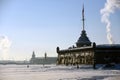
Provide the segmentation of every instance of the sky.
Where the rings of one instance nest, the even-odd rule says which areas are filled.
[[[59,46],[61,50],[62,49],[66,49],[71,46],[75,44],[80,36],[82,29],[82,8],[84,3],[85,19],[85,29],[89,38],[91,42],[96,42],[96,44],[108,44],[108,41],[106,37],[106,24],[101,22],[101,15],[100,10],[105,7],[104,6],[106,2],[106,0],[0,0],[0,37],[6,36],[3,38],[7,39],[5,42],[6,46],[5,47],[5,51],[2,51],[2,47],[0,50],[0,60],[8,59],[11,60],[29,60],[31,57],[33,51],[35,51],[36,56],[41,57],[43,57],[45,52],[47,53],[47,56],[53,56],[57,57],[56,47]],[[111,32],[115,44],[119,44],[120,42],[120,36],[119,38],[120,30],[120,26],[119,28],[120,22],[120,10],[116,9],[114,13],[110,14],[109,18],[111,22]]]

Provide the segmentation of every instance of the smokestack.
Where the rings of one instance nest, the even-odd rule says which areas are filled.
[[[0,53],[1,55],[0,56],[2,56],[3,59],[8,59],[9,56],[8,56],[8,53],[11,45],[11,41],[8,38],[7,36],[2,36],[0,35],[0,52],[2,52]],[[1,53],[2,53],[2,54]]]
[[[113,38],[111,32],[111,23],[109,19],[110,14],[115,12],[115,10],[120,8],[120,0],[106,0],[107,2],[105,4],[104,8],[100,10],[101,16],[102,14],[101,21],[106,24],[106,28],[107,32],[106,30],[107,34],[107,37],[109,44],[113,44]]]

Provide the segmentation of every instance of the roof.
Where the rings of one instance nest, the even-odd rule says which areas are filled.
[[[83,30],[80,37],[79,38],[76,44],[78,48],[79,47],[82,47],[86,45],[86,46],[90,46],[91,44],[91,43],[88,37],[87,36],[86,32],[87,31]]]
[[[67,49],[59,50],[58,53],[63,54],[61,53],[73,52],[79,52],[83,50],[88,50],[93,49],[93,46],[87,46],[85,47],[79,47]]]
[[[96,45],[96,48],[119,48],[120,50],[120,44],[103,44],[99,45]]]

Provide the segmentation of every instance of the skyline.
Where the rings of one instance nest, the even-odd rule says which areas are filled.
[[[95,42],[98,44],[108,44],[108,42],[106,36],[106,29],[105,24],[101,22],[101,17],[100,10],[103,9],[106,2],[106,0],[102,0],[98,1],[92,0],[91,1],[87,0],[86,1],[82,0],[75,0],[77,1],[69,0],[62,0],[58,1],[54,0],[48,1],[50,0],[34,0],[36,1],[30,0],[20,1],[16,0],[12,0],[10,1],[6,0],[1,3],[0,10],[1,10],[0,15],[0,34],[1,36],[5,35],[7,39],[11,40],[10,41],[8,53],[6,59],[10,59],[21,60],[25,59],[29,60],[31,57],[33,51],[35,51],[37,57],[38,56],[43,57],[45,52],[46,52],[48,56],[57,56],[56,49],[57,46],[59,46],[61,50],[69,47],[75,44],[80,36],[82,29],[82,10],[83,4],[84,2],[85,16],[85,29],[89,38],[91,42]],[[115,43],[118,44],[120,43],[119,30],[120,30],[119,25],[120,25],[119,21],[120,21],[119,17],[120,11],[118,8],[115,12],[110,15],[111,27],[111,33],[113,37]],[[4,53],[0,54],[0,60],[5,58],[5,54],[3,58],[3,54]]]

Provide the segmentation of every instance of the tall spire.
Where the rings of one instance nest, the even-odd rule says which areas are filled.
[[[83,31],[84,29],[84,19],[85,21],[84,16],[84,5],[83,3],[82,15],[83,27]]]
[[[77,48],[78,47],[91,46],[91,42],[87,36],[86,32],[84,28],[85,28],[84,25],[84,19],[85,21],[84,16],[84,5],[83,3],[82,15],[83,27],[83,29],[81,35],[76,43]]]

